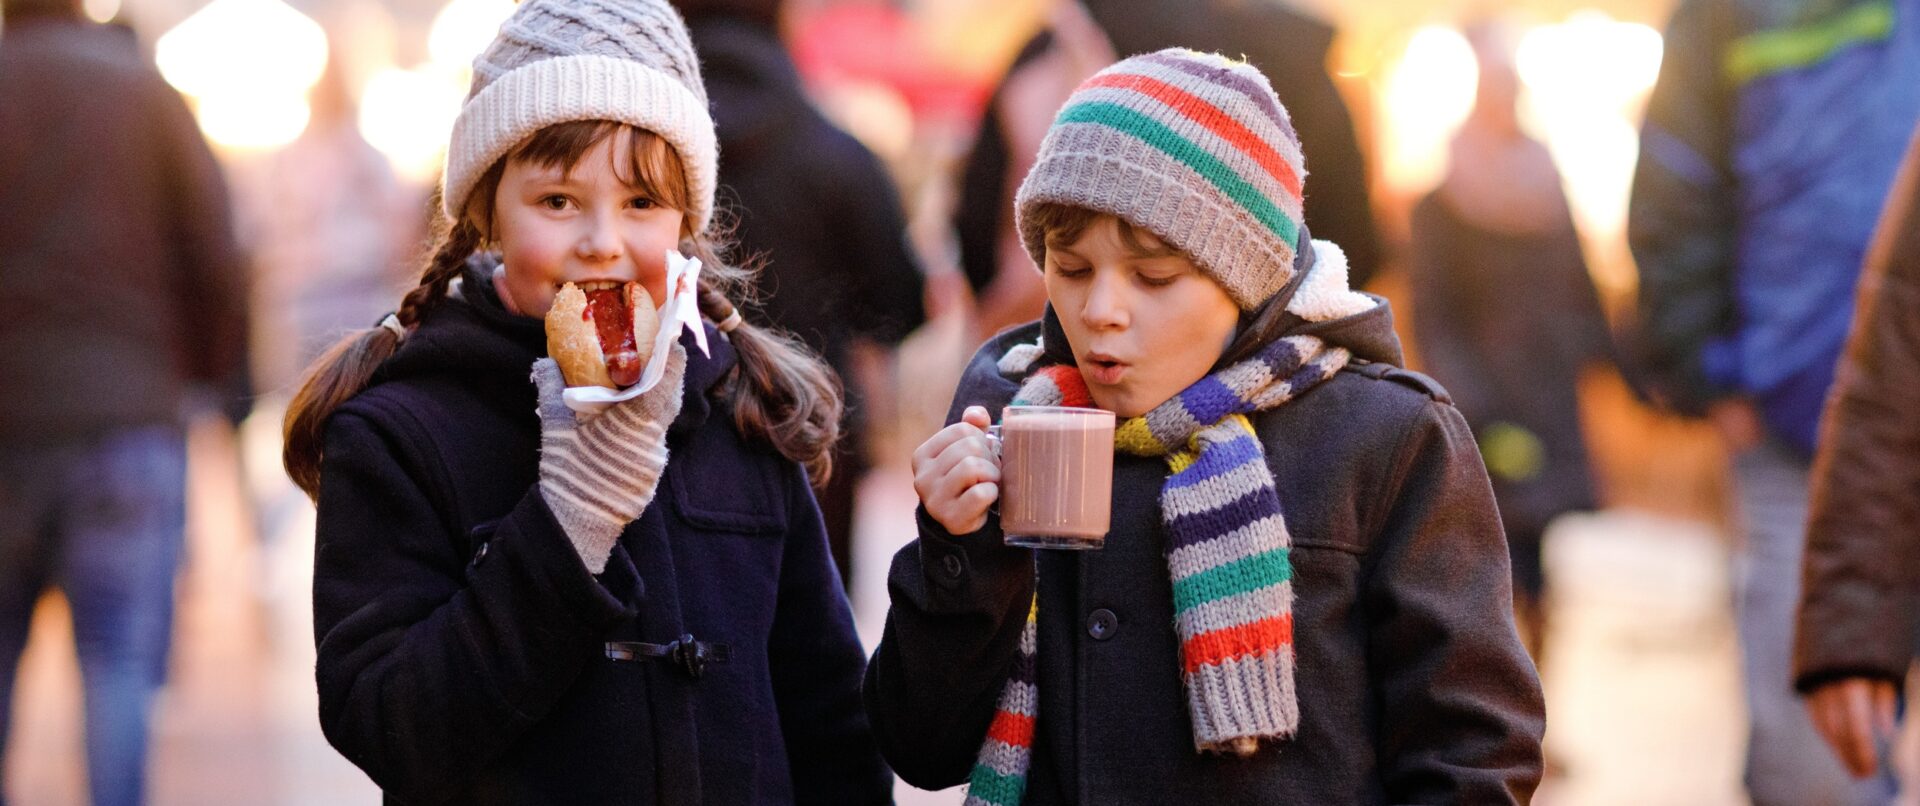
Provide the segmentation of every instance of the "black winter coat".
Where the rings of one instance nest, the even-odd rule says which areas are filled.
[[[1298,399],[1254,417],[1293,537],[1295,646],[1301,719],[1297,736],[1244,759],[1195,752],[1182,682],[1158,499],[1168,471],[1162,459],[1115,454],[1112,525],[1104,549],[1090,552],[1035,551],[1004,546],[996,521],[971,535],[951,536],[921,510],[919,538],[896,555],[889,582],[892,602],[884,637],[868,669],[865,695],[882,751],[905,781],[930,789],[965,782],[994,711],[1038,577],[1038,711],[1034,757],[1025,804],[1163,804],[1521,803],[1528,800],[1542,773],[1543,701],[1537,675],[1514,630],[1504,538],[1483,467],[1463,419],[1431,381],[1384,363],[1359,362]],[[955,396],[950,422],[969,404],[997,411],[1018,388],[994,364],[1010,345],[1034,341],[1038,324],[1005,332],[978,351]],[[1400,361],[1385,304],[1367,314],[1307,328],[1376,362]]]
[[[468,273],[462,294],[434,308],[364,392],[341,407],[327,425],[320,497],[314,595],[321,723],[330,742],[382,786],[390,803],[873,803],[889,801],[891,780],[874,747],[858,697],[863,656],[802,468],[738,434],[727,409],[708,394],[735,364],[729,343],[709,328],[710,359],[690,345],[683,410],[669,430],[670,459],[653,503],[622,535],[602,576],[590,576],[537,490],[538,424],[529,367],[546,352],[541,321],[508,315],[478,271]],[[686,658],[614,660],[609,641],[669,645],[684,636],[726,648],[696,673]]]

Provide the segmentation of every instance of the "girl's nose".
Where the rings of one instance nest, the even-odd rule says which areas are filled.
[[[590,216],[585,229],[576,245],[576,255],[584,260],[599,262],[609,261],[621,257],[623,250],[623,241],[615,216]]]

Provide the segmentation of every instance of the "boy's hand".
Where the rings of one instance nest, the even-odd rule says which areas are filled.
[[[965,410],[961,421],[939,431],[916,449],[912,460],[915,490],[931,517],[953,535],[963,535],[979,530],[985,524],[988,509],[999,497],[1000,464],[985,430],[990,424],[990,416],[985,408],[973,405]]]

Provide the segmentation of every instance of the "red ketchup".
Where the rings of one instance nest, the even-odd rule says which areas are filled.
[[[633,332],[633,312],[629,309],[627,290],[624,285],[617,288],[588,291],[585,317],[594,324],[600,341],[610,377],[617,386],[624,388],[638,383],[643,370]]]

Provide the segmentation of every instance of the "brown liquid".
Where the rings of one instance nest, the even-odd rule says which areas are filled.
[[[1109,531],[1114,441],[1112,420],[1042,413],[1007,417],[1002,424],[1002,495],[1000,509],[1002,531],[1008,535],[1023,535],[1101,538]]]

